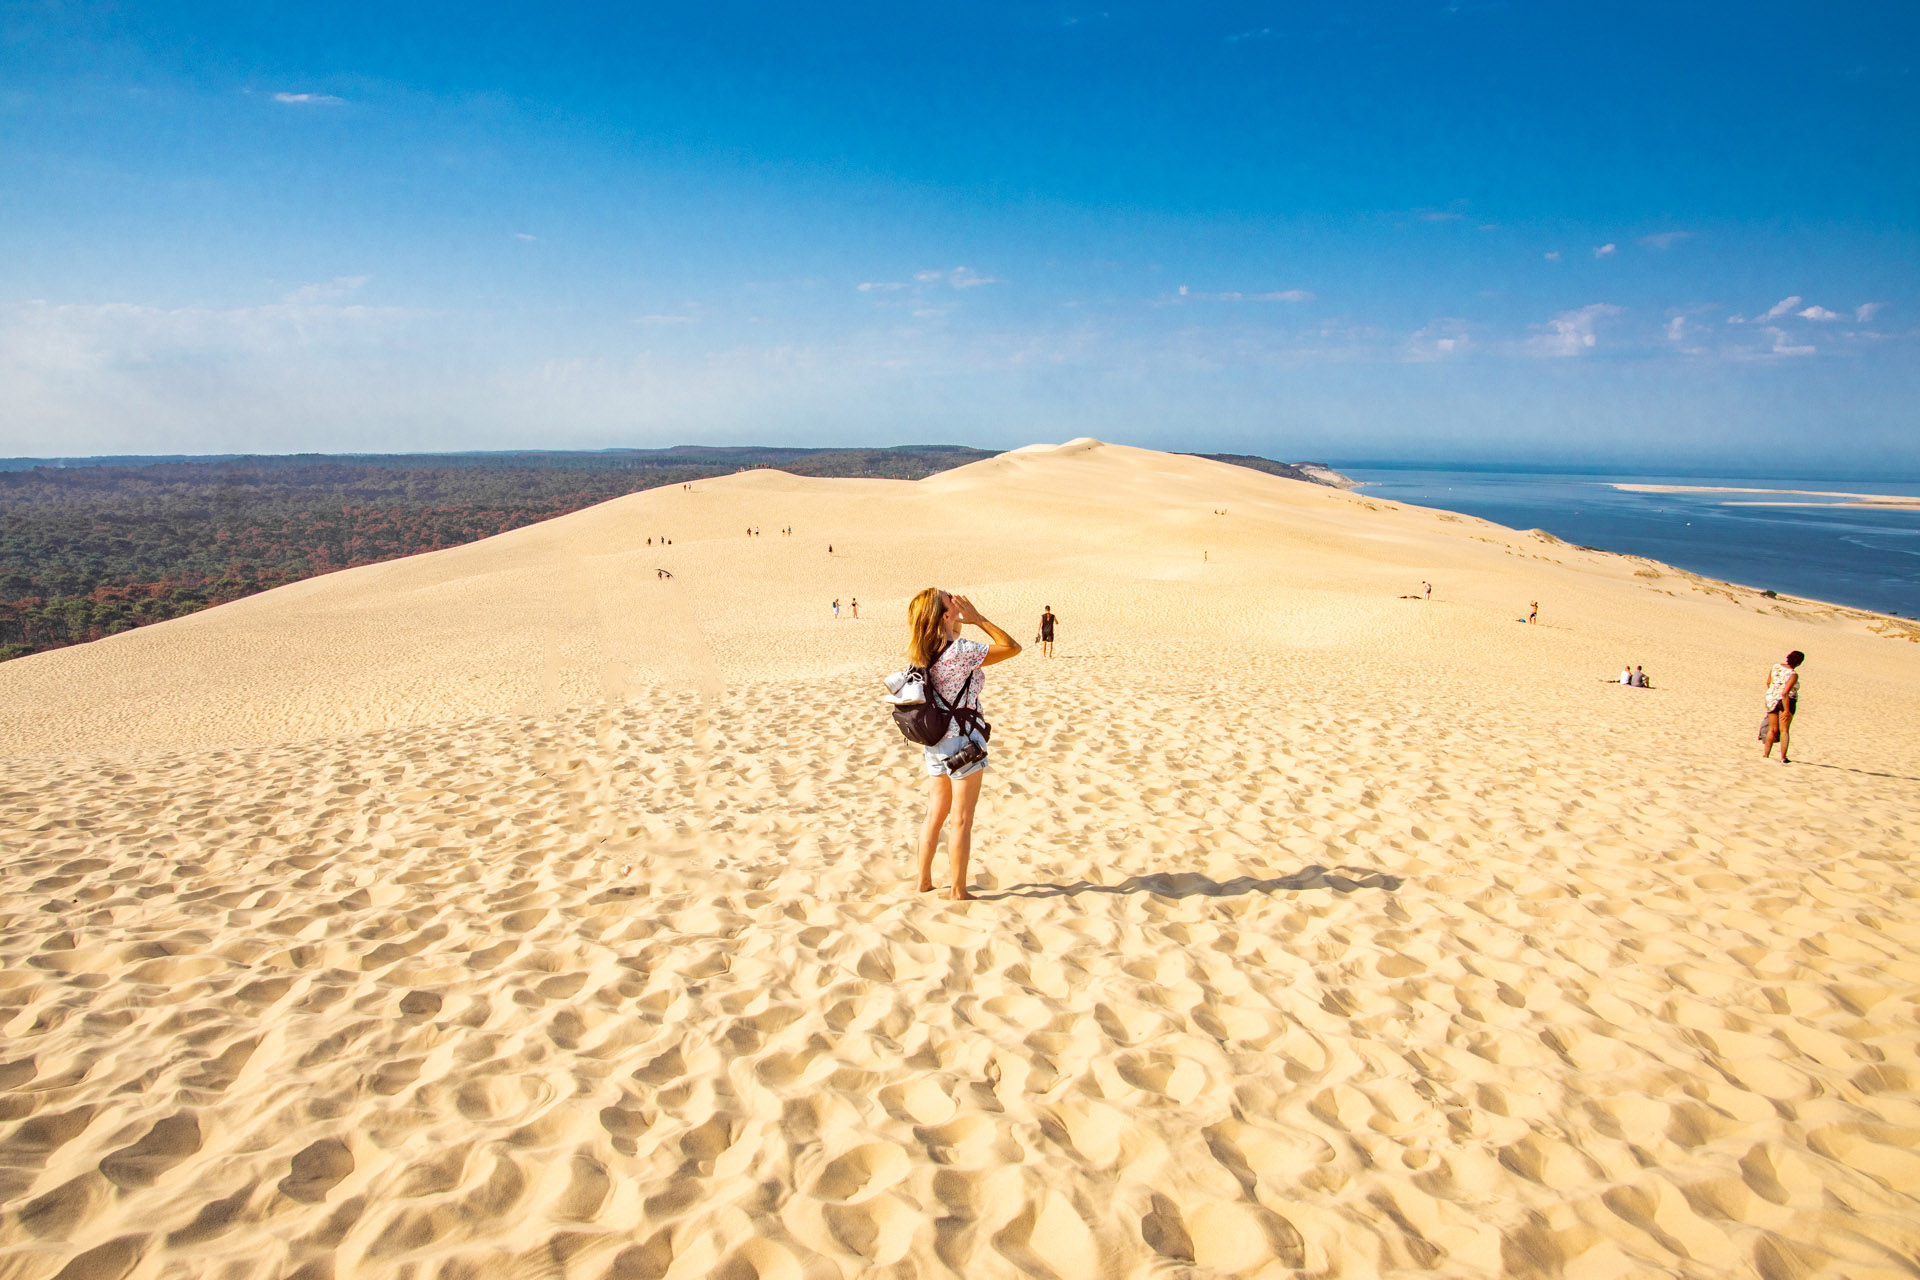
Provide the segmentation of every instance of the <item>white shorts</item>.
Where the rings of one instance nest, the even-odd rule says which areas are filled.
[[[940,777],[965,778],[985,769],[987,761],[984,757],[973,764],[956,772],[947,767],[946,760],[968,742],[975,742],[984,750],[987,744],[977,731],[966,733],[959,730],[957,717],[947,736],[937,743],[923,748],[928,777]]]

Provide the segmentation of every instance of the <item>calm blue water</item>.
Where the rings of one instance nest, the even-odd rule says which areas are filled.
[[[1831,505],[1784,507],[1734,504],[1759,501],[1823,502],[1813,496],[1724,493],[1634,493],[1612,488],[1611,483],[1627,483],[1813,490],[1920,496],[1920,484],[1895,482],[1615,475],[1449,471],[1333,464],[1363,485],[1367,495],[1478,516],[1518,530],[1541,528],[1571,543],[1657,559],[1707,576],[1754,587],[1912,617],[1920,616],[1920,510],[1877,511]]]

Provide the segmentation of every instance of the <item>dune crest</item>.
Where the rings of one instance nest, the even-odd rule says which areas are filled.
[[[1920,801],[1920,650],[1876,636],[1859,612],[1762,597],[1487,524],[1193,458],[1078,440],[913,482],[809,479],[761,470],[633,496],[465,547],[319,578],[159,627],[1,665],[0,1273],[23,1276],[698,1276],[1907,1275],[1920,1213],[1920,926],[1909,858]],[[1024,641],[1044,604],[1060,615],[1058,657],[1027,653],[988,674],[994,750],[975,838],[975,903],[909,893],[921,767],[880,710],[878,675],[899,665],[904,601],[928,583],[962,591]],[[1764,666],[1792,646],[1810,654],[1793,767],[1760,761],[1752,736]],[[1624,659],[1646,665],[1654,690],[1607,684]]]

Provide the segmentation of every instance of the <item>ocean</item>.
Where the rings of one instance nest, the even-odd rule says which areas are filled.
[[[1920,616],[1920,510],[1875,510],[1837,505],[1845,499],[1798,494],[1711,492],[1636,492],[1613,487],[1628,484],[1880,494],[1920,498],[1920,483],[1857,480],[1609,474],[1535,471],[1448,470],[1335,462],[1334,467],[1363,485],[1367,495],[1481,517],[1518,530],[1541,528],[1570,543],[1652,558],[1719,580],[1908,617]],[[1817,504],[1792,506],[1758,505],[1772,502]]]

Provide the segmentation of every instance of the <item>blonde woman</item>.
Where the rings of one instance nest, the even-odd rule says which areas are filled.
[[[953,881],[950,897],[958,901],[972,898],[966,887],[973,820],[986,766],[986,735],[980,697],[985,678],[982,669],[1017,655],[1023,649],[1005,631],[981,615],[965,597],[930,588],[920,591],[909,604],[909,662],[928,668],[941,701],[957,709],[946,738],[924,749],[929,784],[928,806],[919,844],[918,890],[924,893],[933,890],[932,864],[942,828],[951,812],[955,823],[949,842]],[[991,645],[960,637],[961,628],[976,625],[990,637]]]

